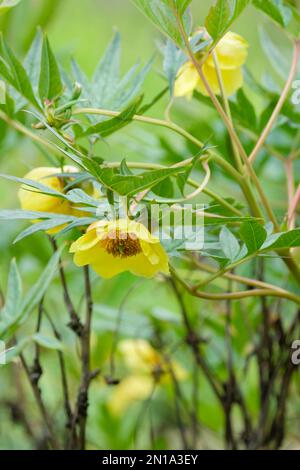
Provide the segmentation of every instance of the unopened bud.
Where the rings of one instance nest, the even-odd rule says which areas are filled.
[[[72,96],[72,100],[77,100],[80,96],[82,92],[82,87],[80,83],[79,82],[75,82],[73,87]]]

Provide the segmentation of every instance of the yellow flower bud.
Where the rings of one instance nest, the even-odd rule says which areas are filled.
[[[40,191],[30,186],[23,185],[19,190],[18,195],[22,209],[24,210],[38,212],[47,212],[56,214],[71,215],[78,215],[79,211],[73,208],[69,202],[62,198],[44,194]],[[75,173],[79,171],[76,167],[66,166],[62,168],[48,167],[42,167],[36,168],[27,173],[24,178],[30,180],[38,182],[45,186],[62,193],[64,192],[64,184],[63,179],[57,176],[60,172],[67,173]],[[54,234],[61,230],[62,226],[50,230],[46,233]]]
[[[220,41],[215,48],[215,52],[222,77],[226,95],[230,96],[243,86],[243,78],[242,67],[246,61],[248,52],[248,43],[244,38],[237,34],[229,31]],[[174,96],[179,97],[184,96],[188,98],[192,97],[194,89],[206,96],[208,95],[206,88],[197,71],[193,63],[187,61],[180,69],[175,83]],[[210,54],[203,65],[203,73],[215,95],[220,95],[220,87],[215,64],[212,54]]]

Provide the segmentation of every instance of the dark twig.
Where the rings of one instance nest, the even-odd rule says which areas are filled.
[[[83,333],[83,326],[72,302],[69,292],[65,274],[62,262],[60,258],[59,266],[59,270],[61,282],[62,285],[65,304],[68,311],[70,317],[70,321],[68,325],[80,338]],[[54,252],[57,252],[58,248],[55,239],[51,237],[49,237],[50,242],[53,248]]]
[[[61,351],[57,351],[59,361],[61,376],[62,388],[64,400],[64,406],[66,418],[67,419],[66,426],[68,428],[70,428],[73,419],[73,415],[70,403],[69,391],[66,368],[63,352]],[[53,332],[57,340],[61,341],[62,338],[60,334],[57,330],[55,326],[53,321],[50,316],[46,311],[45,314],[49,322]]]
[[[29,367],[23,354],[21,352],[20,356],[21,362],[31,386],[33,392],[41,415],[45,424],[48,436],[48,440],[50,445],[53,449],[59,449],[59,445],[56,439],[51,420],[44,403],[41,392],[40,388],[36,382],[33,378]]]
[[[81,337],[81,359],[82,363],[81,378],[81,382],[78,393],[77,399],[76,410],[73,417],[73,421],[71,431],[72,442],[71,447],[77,446],[79,450],[85,450],[86,442],[86,431],[88,402],[88,392],[91,381],[99,372],[92,373],[90,367],[90,340],[93,306],[89,268],[84,266],[84,277],[86,301],[86,317]],[[78,442],[77,443],[76,430],[77,423],[78,424],[79,430]]]
[[[235,401],[235,382],[236,384],[233,362],[232,342],[231,333],[231,310],[232,304],[229,299],[226,303],[226,310],[225,333],[225,341],[227,352],[227,364],[228,380],[226,386],[226,392],[224,400],[225,422],[225,440],[227,445],[229,449],[235,450],[237,446],[236,445],[235,439],[233,431],[231,415],[233,405]],[[229,288],[230,292],[232,288],[232,281],[228,280]]]
[[[199,347],[200,340],[194,330],[191,324],[183,301],[182,296],[177,287],[176,282],[171,277],[170,282],[177,299],[180,306],[182,316],[184,324],[186,328],[188,335],[186,340],[192,351],[196,362],[203,372],[211,386],[216,396],[221,404],[223,405],[223,395],[217,382],[215,377],[211,372],[205,360],[202,356],[200,352]]]

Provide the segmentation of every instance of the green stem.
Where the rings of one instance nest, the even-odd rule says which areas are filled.
[[[214,49],[212,53],[215,66],[218,80],[222,99],[225,112],[233,127],[233,125],[231,111],[224,84],[222,73],[220,68],[218,59]],[[244,170],[242,161],[237,147],[235,142],[232,139],[232,145],[233,153],[235,158],[237,169],[243,174]]]
[[[12,119],[5,113],[1,110],[0,111],[0,119],[4,121],[7,124],[19,132],[28,137],[32,140],[42,145],[58,155],[60,155],[60,153],[58,149],[50,142],[46,140],[41,137],[36,133],[31,131],[20,123]]]
[[[60,155],[59,150],[50,142],[44,139],[37,134],[31,131],[24,126],[18,122],[13,120],[2,111],[0,109],[0,119],[1,119],[16,130],[30,138],[30,139],[39,143],[58,155]],[[238,216],[242,216],[242,212],[237,209],[220,196],[213,191],[207,188],[203,189],[203,193],[214,199],[218,202],[223,206]],[[166,167],[162,165],[151,163],[128,162],[127,164],[130,168],[141,169],[161,169]],[[192,179],[188,179],[188,184],[193,187],[198,188],[198,183]],[[120,162],[107,164],[111,167],[120,167]],[[187,161],[183,162],[179,162],[184,166],[187,162]],[[113,113],[113,115],[117,115],[113,112],[108,111],[108,113]],[[201,143],[197,141],[199,147]],[[191,138],[191,135],[187,133]],[[150,120],[152,124],[152,120],[150,119]],[[185,133],[183,129],[181,130]],[[220,156],[220,160],[222,160]]]
[[[169,129],[181,136],[192,143],[199,148],[202,149],[204,148],[204,143],[199,140],[191,134],[176,124],[172,122],[164,120],[143,116],[138,115],[134,115],[131,120],[135,121],[140,122],[152,125]],[[214,151],[208,148],[206,152],[207,152],[211,158],[237,181],[241,181],[241,175],[236,171],[234,167]],[[101,109],[91,108],[78,108],[73,111],[73,115],[86,114],[100,115],[105,116],[116,117],[120,115],[120,112]]]
[[[203,193],[210,197],[214,199],[221,205],[225,208],[229,210],[237,216],[242,217],[243,215],[241,211],[236,208],[231,204],[216,193],[210,189],[204,187]],[[152,163],[132,162],[127,162],[127,167],[134,169],[142,169],[149,170],[162,169],[167,168],[166,166],[159,164]],[[188,178],[187,182],[191,187],[198,188],[198,184],[194,179]],[[113,168],[119,168],[121,162],[113,162],[107,164],[108,167]]]
[[[226,293],[214,294],[195,290],[194,286],[191,286],[179,276],[177,272],[171,267],[170,270],[172,275],[191,295],[202,299],[219,301],[226,300],[238,300],[246,298],[257,297],[267,297],[267,296],[280,298],[284,298],[292,301],[299,305],[300,305],[300,297],[295,294],[286,291],[282,292],[277,290],[269,289],[256,289],[244,291],[230,293]]]
[[[267,213],[269,218],[272,222],[276,230],[279,231],[280,229],[272,209],[254,170],[243,147],[235,130],[230,120],[223,109],[211,88],[203,72],[202,67],[199,63],[192,50],[189,40],[181,20],[178,16],[178,25],[189,57],[196,69],[216,109],[227,128],[232,141],[236,146],[251,177]],[[259,207],[256,202],[253,194],[248,201],[253,210],[254,214],[258,216]],[[248,198],[252,190],[250,186],[247,189],[247,182],[242,185],[246,197]]]

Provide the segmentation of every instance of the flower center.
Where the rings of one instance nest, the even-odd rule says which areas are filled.
[[[142,251],[139,240],[135,234],[131,233],[123,233],[118,230],[114,230],[116,231],[109,232],[107,236],[101,242],[102,245],[106,252],[110,254],[115,257],[125,258],[135,256]]]

